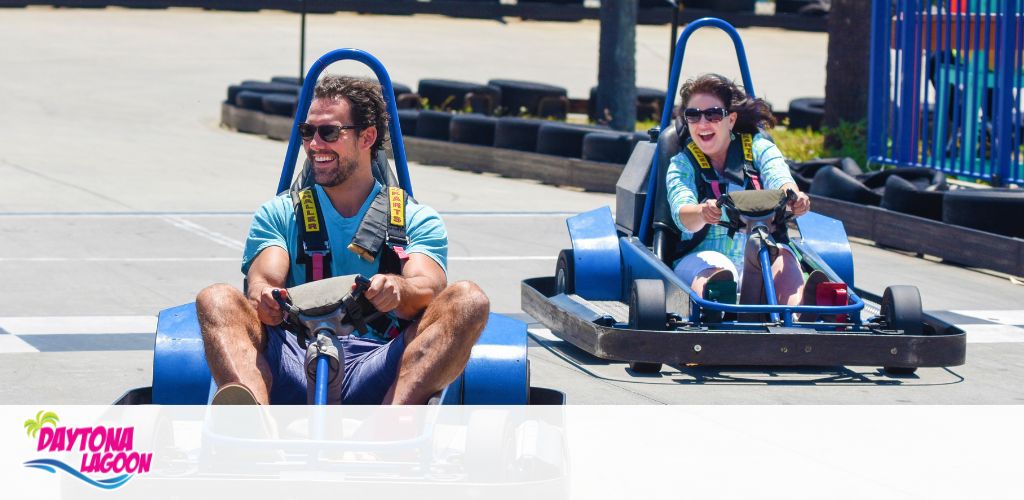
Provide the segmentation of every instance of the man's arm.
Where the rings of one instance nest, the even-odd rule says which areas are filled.
[[[261,322],[268,325],[279,325],[283,320],[283,313],[272,295],[272,290],[276,288],[284,288],[289,270],[290,262],[289,256],[286,250],[276,245],[265,247],[253,260],[247,275],[248,285],[247,294],[248,298],[254,307]]]
[[[378,310],[384,312],[394,311],[401,319],[413,319],[420,315],[437,295],[446,288],[446,273],[435,260],[423,253],[411,253],[403,268],[402,275],[380,274],[372,276],[370,286],[365,295]]]

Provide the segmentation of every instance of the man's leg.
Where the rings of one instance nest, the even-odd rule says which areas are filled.
[[[239,290],[229,285],[220,283],[212,285],[202,290],[196,298],[196,308],[202,334],[207,362],[216,383],[220,386],[230,383],[238,383],[248,387],[260,404],[269,404],[269,389],[272,383],[271,368],[263,355],[267,345],[267,337],[253,307]]]
[[[422,318],[408,328],[404,333],[406,345],[399,368],[398,377],[385,396],[383,404],[423,404],[434,394],[455,380],[464,369],[469,359],[471,351],[486,324],[489,311],[489,301],[484,293],[476,284],[462,280],[449,286],[430,303]]]

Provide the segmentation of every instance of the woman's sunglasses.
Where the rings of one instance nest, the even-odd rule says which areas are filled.
[[[319,133],[321,139],[326,142],[332,143],[338,140],[342,131],[350,129],[360,129],[361,127],[354,125],[323,125],[315,126],[308,123],[300,123],[298,127],[300,137],[304,141],[310,141],[314,138],[315,134]]]
[[[709,123],[717,123],[723,120],[728,115],[728,111],[724,108],[720,107],[712,107],[707,109],[687,108],[683,111],[683,116],[688,123],[698,123],[702,114]]]

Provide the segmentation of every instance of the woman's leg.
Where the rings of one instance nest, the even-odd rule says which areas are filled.
[[[718,252],[710,251],[701,251],[685,255],[675,267],[675,273],[696,292],[698,296],[703,297],[707,283],[711,281],[736,281],[737,274],[735,266],[726,256]]]
[[[795,255],[783,246],[771,260],[773,280],[778,304],[793,305],[801,305],[804,283],[803,274]],[[760,262],[758,258],[756,245],[748,239],[744,262],[744,278],[741,288],[740,303],[751,304],[763,304],[767,302],[765,294]]]

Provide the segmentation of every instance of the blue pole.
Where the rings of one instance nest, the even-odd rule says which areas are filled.
[[[282,193],[288,189],[294,173],[294,166],[301,143],[298,133],[298,125],[305,120],[310,106],[314,87],[319,76],[328,65],[343,60],[354,60],[363,63],[373,71],[381,85],[389,116],[389,130],[396,171],[400,186],[412,197],[413,193],[410,179],[392,83],[389,75],[381,62],[371,54],[358,49],[342,48],[329,52],[318,59],[311,67],[303,83],[296,109],[296,114],[276,194]]]
[[[771,266],[769,249],[768,245],[762,243],[758,253],[759,263],[760,261],[763,282],[766,295],[766,299],[769,305],[777,305],[777,301]],[[770,316],[772,322],[777,322],[779,319],[779,314],[773,311]]]
[[[330,375],[329,370],[329,356],[320,353],[317,358],[316,376],[314,398],[314,405],[327,405],[327,394],[328,380]]]
[[[741,71],[742,78],[746,92],[751,98],[755,95],[751,80],[743,43],[734,27],[726,21],[716,18],[706,17],[693,21],[687,25],[676,44],[676,49],[673,56],[666,97],[661,119],[660,127],[663,132],[670,125],[679,75],[687,41],[696,30],[706,26],[719,28],[728,34],[733,43]],[[650,228],[653,217],[653,207],[657,186],[658,169],[657,168],[658,150],[656,149],[649,174],[643,214],[639,231],[639,238],[645,243],[650,241]]]

